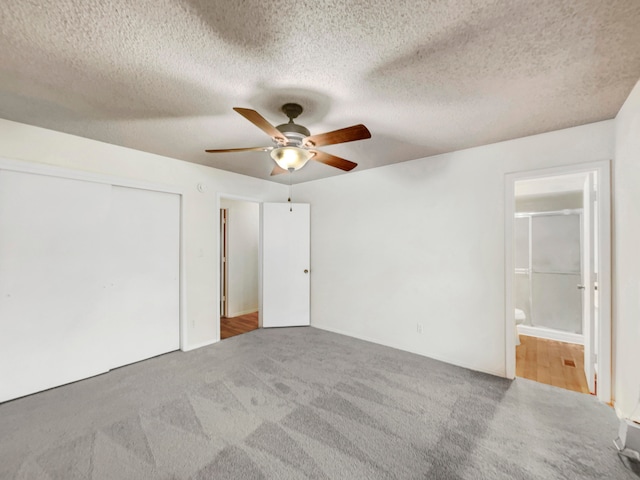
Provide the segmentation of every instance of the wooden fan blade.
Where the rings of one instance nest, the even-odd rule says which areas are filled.
[[[256,151],[261,151],[265,152],[273,149],[273,147],[249,147],[245,148],[241,148],[223,149],[213,149],[205,150],[205,152],[210,153],[226,153],[233,152]]]
[[[251,109],[249,109],[236,107],[232,109],[244,117],[266,133],[275,140],[280,143],[286,143],[287,140],[283,133],[278,130],[256,111]]]
[[[303,145],[310,147],[317,147],[342,143],[371,138],[371,134],[364,124],[360,124],[330,132],[314,135],[307,137],[303,140]]]
[[[315,154],[311,159],[331,166],[345,171],[349,171],[356,167],[357,163],[352,162],[348,160],[332,155],[325,152],[314,150],[308,150]]]
[[[272,176],[281,174],[286,173],[288,173],[288,171],[284,169],[277,165],[275,165],[270,175]]]

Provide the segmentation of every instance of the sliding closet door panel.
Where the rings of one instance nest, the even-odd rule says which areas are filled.
[[[108,222],[110,243],[109,274],[109,321],[112,326],[112,367],[124,365],[179,349],[179,264],[180,232],[180,195],[132,188],[113,186],[111,208]]]
[[[34,174],[0,170],[0,401],[15,398],[98,374],[109,370],[108,353],[104,343],[105,327],[104,311],[106,284],[100,280],[105,274],[105,240],[102,227],[108,214],[111,186],[101,184]]]

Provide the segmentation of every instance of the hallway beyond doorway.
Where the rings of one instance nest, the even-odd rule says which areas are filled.
[[[258,311],[252,313],[231,318],[221,317],[220,320],[220,339],[222,340],[258,329]]]

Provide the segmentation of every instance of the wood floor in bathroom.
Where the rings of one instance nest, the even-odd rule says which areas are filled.
[[[520,335],[521,345],[516,347],[516,376],[525,378],[562,388],[583,393],[589,393],[586,377],[584,373],[584,349],[582,345],[573,344],[527,336]]]

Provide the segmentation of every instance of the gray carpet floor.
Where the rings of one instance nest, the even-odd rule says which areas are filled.
[[[614,411],[592,397],[520,379],[512,382],[393,349],[312,328],[258,330],[191,352],[175,352],[112,371],[106,374],[0,405],[0,478],[37,480],[112,479],[443,479],[638,479],[617,456],[611,440],[616,437],[617,421]]]

